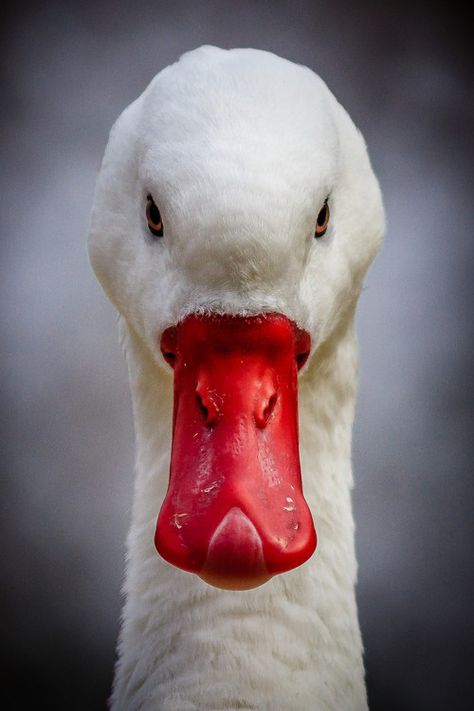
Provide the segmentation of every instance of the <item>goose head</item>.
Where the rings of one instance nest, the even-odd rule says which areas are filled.
[[[106,293],[156,362],[156,366],[174,378],[173,437],[169,488],[158,518],[155,541],[159,553],[169,562],[223,588],[251,588],[306,561],[316,548],[316,534],[302,491],[298,448],[297,389],[301,374],[356,303],[367,268],[377,252],[383,233],[383,204],[362,137],[321,79],[310,70],[263,51],[242,49],[228,51],[205,46],[187,54],[157,75],[141,96],[124,111],[112,129],[97,184],[89,237],[90,261]]]

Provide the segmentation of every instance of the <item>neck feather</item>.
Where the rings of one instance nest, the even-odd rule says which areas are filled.
[[[352,312],[331,339],[322,346],[301,378],[299,391],[300,449],[304,493],[313,514],[318,537],[318,549],[309,562],[294,571],[275,578],[258,589],[242,592],[230,592],[213,589],[195,576],[177,570],[160,559],[152,545],[157,516],[166,491],[170,453],[172,410],[172,376],[156,365],[141,341],[127,326],[122,327],[129,365],[136,434],[137,460],[132,522],[127,543],[127,569],[124,590],[126,596],[112,703],[114,711],[141,709],[283,709],[290,711],[312,708],[325,709],[366,709],[362,649],[355,602],[356,566],[350,492],[352,484],[351,459],[351,434],[355,399],[357,358]]]

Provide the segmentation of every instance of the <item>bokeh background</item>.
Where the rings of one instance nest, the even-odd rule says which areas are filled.
[[[364,132],[385,196],[388,221],[387,243],[369,275],[360,303],[361,379],[354,439],[355,494],[359,572],[358,596],[372,710],[472,709],[473,575],[472,393],[473,389],[472,264],[474,248],[472,198],[472,93],[467,19],[455,5],[441,10],[433,3],[271,1],[133,2],[25,2],[3,8],[1,52],[2,205],[1,234],[2,399],[1,597],[3,662],[0,698],[4,709],[45,708],[77,711],[104,709],[111,683],[121,599],[124,548],[133,488],[133,433],[126,369],[118,342],[114,311],[104,298],[89,268],[84,245],[95,180],[110,126],[121,110],[142,91],[154,74],[185,51],[205,43],[226,47],[251,46],[270,50],[318,71]]]

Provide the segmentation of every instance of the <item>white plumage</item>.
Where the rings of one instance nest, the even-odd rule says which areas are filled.
[[[367,707],[360,635],[354,593],[356,567],[351,499],[351,430],[354,413],[357,359],[353,316],[365,273],[380,245],[384,227],[382,200],[361,135],[319,77],[306,68],[259,50],[204,47],[187,54],[157,75],[142,95],[122,113],[112,130],[97,185],[89,238],[91,262],[106,292],[121,314],[122,333],[128,359],[136,430],[137,461],[134,503],[127,549],[126,595],[112,703],[115,711],[164,711],[254,709],[261,711],[360,710]],[[318,549],[308,563],[253,590],[238,593],[218,590],[160,560],[153,545],[156,517],[166,491],[172,420],[172,376],[159,351],[159,338],[164,329],[194,312],[221,312],[241,315],[280,312],[311,333],[312,353],[299,378],[300,453],[304,491],[318,531]],[[151,241],[143,208],[149,192],[155,197],[163,219],[164,238]],[[329,228],[323,239],[314,240],[314,222],[327,197],[330,208]]]

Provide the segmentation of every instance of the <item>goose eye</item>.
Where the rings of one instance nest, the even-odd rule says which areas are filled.
[[[318,215],[315,227],[315,231],[314,234],[315,238],[319,238],[323,236],[327,229],[329,218],[330,213],[328,204],[326,200]]]
[[[152,234],[157,237],[163,237],[163,224],[160,212],[150,193],[147,196],[146,213],[147,221],[149,229]]]

